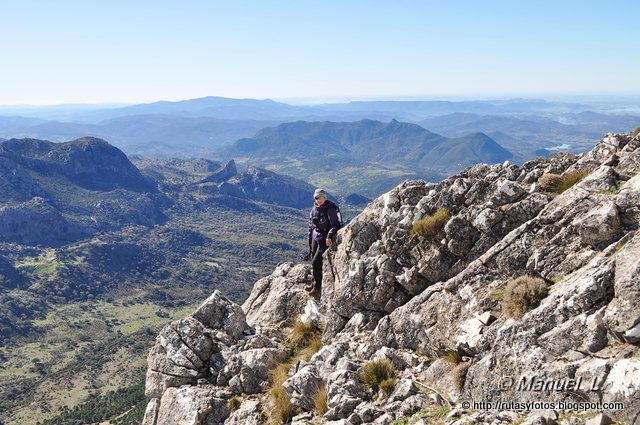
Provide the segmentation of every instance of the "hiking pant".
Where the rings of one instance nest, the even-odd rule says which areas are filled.
[[[313,271],[314,285],[317,290],[321,290],[322,282],[323,254],[327,248],[326,242],[324,238],[317,240],[314,238],[312,241],[311,249],[312,257],[312,265]]]

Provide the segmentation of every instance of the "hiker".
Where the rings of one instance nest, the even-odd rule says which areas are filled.
[[[323,253],[334,244],[335,236],[341,225],[341,220],[339,208],[335,203],[327,199],[326,191],[318,188],[314,193],[314,205],[311,210],[309,218],[309,229],[308,233],[309,251],[305,259],[312,259],[313,275],[314,282],[307,285],[305,288],[309,293],[321,292],[322,277]]]

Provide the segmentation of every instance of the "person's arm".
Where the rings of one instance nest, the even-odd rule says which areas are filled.
[[[335,207],[332,206],[327,209],[327,214],[329,221],[330,225],[330,229],[328,233],[327,240],[327,245],[331,245],[334,239],[339,228],[339,220],[337,212]]]
[[[314,208],[312,208],[309,215],[308,235],[308,238],[309,252],[311,252],[312,243],[313,223],[313,216]]]

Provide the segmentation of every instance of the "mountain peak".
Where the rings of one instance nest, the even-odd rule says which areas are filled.
[[[87,189],[108,191],[118,188],[140,191],[155,191],[155,186],[143,176],[139,171],[129,160],[124,153],[104,140],[93,137],[83,137],[69,142],[57,143],[35,139],[12,139],[1,144],[7,149],[16,154],[16,160],[22,164],[48,174],[60,173],[76,184]]]

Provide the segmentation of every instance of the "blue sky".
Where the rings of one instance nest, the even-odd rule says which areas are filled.
[[[0,104],[37,104],[136,102],[183,99],[210,96],[288,99],[527,96],[606,94],[640,94],[640,24],[640,3],[636,0],[581,1],[455,1],[296,0],[284,1],[171,1],[3,0],[0,4]]]

